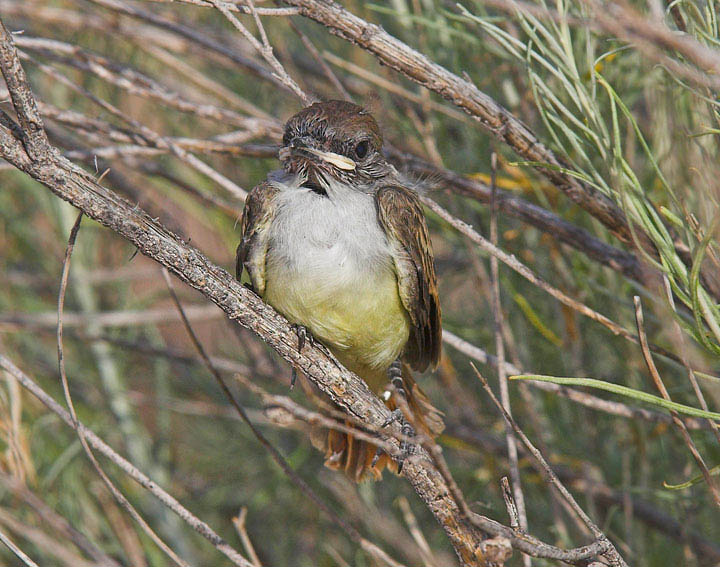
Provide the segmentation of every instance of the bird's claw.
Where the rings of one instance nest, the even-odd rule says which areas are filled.
[[[292,326],[298,338],[297,352],[301,354],[303,347],[307,344],[322,351],[323,353],[334,361],[332,354],[327,347],[316,339],[308,328],[299,324],[293,324]],[[297,371],[293,368],[290,389],[292,389],[297,379]]]
[[[312,335],[306,327],[301,325],[293,325],[298,339],[298,346],[297,348],[298,352],[301,352],[306,343],[306,342],[314,346],[314,339]]]
[[[382,425],[383,429],[395,423],[400,423],[402,438],[400,441],[400,452],[397,458],[398,474],[401,474],[405,460],[415,454],[416,450],[416,446],[409,440],[415,436],[414,429],[407,420],[400,409],[394,409]],[[381,454],[382,449],[378,448],[372,462],[374,467]]]
[[[401,423],[404,421],[404,417],[400,409],[394,409],[383,423],[381,427],[385,428],[397,422]]]
[[[306,343],[308,343],[314,346],[315,342],[314,338],[310,332],[305,326],[299,325],[292,325],[296,333],[298,340],[298,345],[297,350],[299,354],[301,352]],[[292,391],[297,380],[297,371],[294,367],[292,370],[290,389]]]

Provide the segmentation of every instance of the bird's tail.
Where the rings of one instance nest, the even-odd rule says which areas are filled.
[[[397,465],[388,454],[382,453],[373,465],[373,461],[378,448],[370,442],[359,440],[351,434],[334,430],[324,430],[315,436],[314,444],[325,452],[325,466],[334,470],[342,470],[348,477],[357,482],[370,479],[377,480],[381,478],[383,469],[387,468],[393,472],[397,473]],[[415,381],[408,366],[402,364],[402,380],[409,407],[413,414],[411,422],[417,432],[435,437],[441,433],[444,427],[442,413],[432,405],[429,399]],[[392,398],[385,402],[391,411],[396,407]]]

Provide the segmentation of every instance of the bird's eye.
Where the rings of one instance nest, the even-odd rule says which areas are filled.
[[[289,131],[288,133],[287,131],[284,135],[282,140],[283,146],[287,146],[290,144],[291,138]]]
[[[365,140],[360,142],[356,146],[354,151],[356,155],[359,159],[363,159],[367,154],[369,150],[369,142]]]

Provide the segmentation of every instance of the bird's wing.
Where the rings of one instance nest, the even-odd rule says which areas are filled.
[[[241,223],[242,239],[237,249],[236,256],[236,277],[240,281],[244,267],[248,271],[254,291],[262,296],[264,292],[266,283],[265,274],[266,256],[268,249],[268,230],[275,213],[277,189],[268,183],[264,182],[256,186],[248,195],[246,199]]]
[[[398,279],[399,295],[412,323],[409,340],[404,352],[403,358],[414,370],[423,371],[430,365],[435,368],[439,360],[441,349],[441,317],[432,249],[427,226],[420,202],[415,192],[399,185],[384,186],[376,192],[375,197],[378,219],[394,249],[393,257]]]

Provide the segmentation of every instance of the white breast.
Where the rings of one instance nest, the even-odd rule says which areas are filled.
[[[320,195],[310,189],[298,186],[297,182],[289,182],[282,185],[283,190],[279,193],[276,215],[270,231],[269,247],[271,252],[268,260],[274,267],[297,272],[313,280],[315,275],[333,280],[334,285],[341,285],[341,280],[372,278],[372,272],[391,269],[391,250],[384,233],[379,225],[373,196],[339,184],[334,184],[329,196]]]

